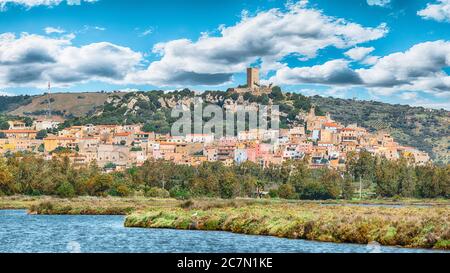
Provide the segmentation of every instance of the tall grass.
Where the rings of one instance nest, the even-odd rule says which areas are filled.
[[[288,238],[314,240],[328,242],[365,244],[375,241],[383,245],[424,248],[450,249],[450,209],[446,207],[423,208],[407,207],[401,208],[371,207],[323,206],[316,204],[277,204],[267,205],[255,204],[247,206],[242,206],[229,203],[218,207],[202,207],[194,204],[187,208],[151,209],[147,211],[134,213],[126,217],[125,226],[130,227],[155,228],[191,229],[202,230],[220,230],[246,234],[275,236]]]

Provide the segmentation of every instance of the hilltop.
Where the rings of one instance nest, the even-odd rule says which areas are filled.
[[[316,113],[320,115],[330,112],[332,118],[341,123],[346,124],[356,123],[372,132],[381,130],[390,134],[402,145],[411,146],[429,153],[436,162],[445,163],[450,162],[450,112],[445,110],[433,110],[420,107],[413,107],[405,105],[395,105],[373,101],[363,101],[314,96],[308,97],[295,93],[283,93],[276,86],[271,93],[258,96],[248,93],[242,94],[220,91],[206,91],[198,95],[188,89],[167,93],[160,91],[120,93],[60,93],[51,95],[53,114],[62,116],[66,118],[65,126],[85,124],[127,124],[140,123],[144,124],[144,130],[165,133],[170,132],[170,126],[176,120],[170,117],[171,108],[180,103],[190,105],[200,98],[206,103],[212,103],[224,107],[231,107],[238,104],[278,104],[282,113],[281,127],[286,128],[294,124],[303,124],[299,113],[309,111],[312,105],[316,105]],[[40,116],[47,110],[47,95],[32,97],[9,99],[8,103],[4,103],[2,111],[10,115],[27,116]]]
[[[100,92],[93,93],[55,93],[50,95],[51,106],[52,114],[66,118],[77,117],[81,117],[87,115],[96,108],[103,105],[111,94],[112,93]],[[4,107],[0,110],[12,116],[24,116],[35,117],[44,115],[48,110],[48,96],[44,94],[45,95],[8,97],[2,97]],[[118,96],[122,96],[125,93],[113,93]],[[11,98],[16,98],[15,100]]]

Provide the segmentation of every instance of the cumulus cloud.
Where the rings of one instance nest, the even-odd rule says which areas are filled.
[[[438,0],[436,3],[432,4],[431,3],[427,4],[426,8],[417,12],[418,15],[426,19],[439,21],[440,22],[450,22],[450,0]]]
[[[132,73],[143,59],[142,54],[135,52],[128,48],[105,42],[95,43],[79,47],[72,46],[73,36],[69,35],[57,38],[53,38],[37,35],[32,35],[24,33],[19,37],[11,33],[0,34],[0,86],[8,87],[21,86],[39,86],[50,80],[56,86],[64,86],[91,80],[98,80],[110,82],[122,82],[128,73]]]
[[[0,0],[0,11],[5,11],[9,5],[18,5],[23,6],[29,9],[30,8],[38,6],[48,6],[50,7],[59,5],[63,2],[66,2],[68,6],[69,5],[80,5],[82,1],[83,2],[91,3],[99,1],[97,0],[66,0],[68,1],[62,0]]]
[[[394,53],[379,59],[375,65],[367,69],[356,70],[367,86],[382,87],[396,87],[400,89],[415,90],[423,89],[436,92],[450,90],[450,78],[443,69],[450,66],[450,42],[439,40],[439,41],[420,43],[403,52]]]
[[[368,68],[351,69],[348,62],[343,60],[336,60],[328,62],[324,64],[310,67],[294,68],[285,67],[277,71],[276,75],[269,80],[277,84],[295,84],[312,83],[328,85],[337,85],[362,86],[367,87],[371,92],[384,95],[405,91],[422,91],[431,93],[435,95],[450,92],[450,78],[443,68],[450,67],[450,42],[440,40],[438,41],[421,43],[413,46],[408,51],[394,53],[378,59],[374,65]]]
[[[316,84],[335,85],[354,85],[361,84],[362,81],[358,74],[348,66],[348,62],[344,60],[335,60],[324,63],[326,64],[307,67],[289,68],[285,67],[277,71],[276,75],[269,80],[270,81],[276,84],[290,84],[290,85],[310,83]]]
[[[390,4],[391,0],[367,0],[367,4],[371,6],[376,6],[385,7]]]
[[[160,56],[160,60],[150,64],[147,70],[130,76],[131,80],[141,83],[150,83],[155,85],[168,86],[181,85],[186,83],[186,79],[191,78],[193,82],[209,84],[216,84],[230,80],[233,73],[244,71],[247,66],[255,62],[260,62],[264,72],[278,69],[284,66],[280,61],[286,56],[291,55],[297,56],[303,60],[314,58],[320,50],[331,46],[342,49],[349,48],[358,44],[381,38],[388,32],[386,25],[382,24],[375,28],[362,26],[358,24],[341,19],[327,16],[322,11],[306,7],[306,0],[295,3],[289,3],[287,10],[273,9],[261,12],[254,16],[244,13],[241,21],[234,25],[227,27],[223,26],[219,27],[220,35],[214,36],[204,34],[196,41],[181,39],[155,45],[152,52]]]
[[[355,47],[344,53],[344,54],[353,60],[358,61],[360,61],[366,58],[369,54],[375,50],[375,48],[373,47]]]

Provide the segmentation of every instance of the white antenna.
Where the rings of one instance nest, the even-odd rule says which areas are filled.
[[[50,98],[51,84],[52,83],[48,82],[48,90],[47,94],[48,110],[48,118],[52,117],[51,116],[51,103]]]

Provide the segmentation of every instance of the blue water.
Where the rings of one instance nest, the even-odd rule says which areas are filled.
[[[373,245],[336,244],[258,236],[241,235],[224,232],[187,231],[159,229],[149,229],[127,228],[123,226],[124,216],[53,216],[27,215],[26,211],[20,210],[6,210],[0,212],[0,253],[65,253],[69,252],[100,253],[184,253],[188,252],[203,253],[226,253],[230,252],[247,253],[269,252],[274,253],[332,253],[401,252],[434,252],[429,250],[415,249],[406,249]]]

